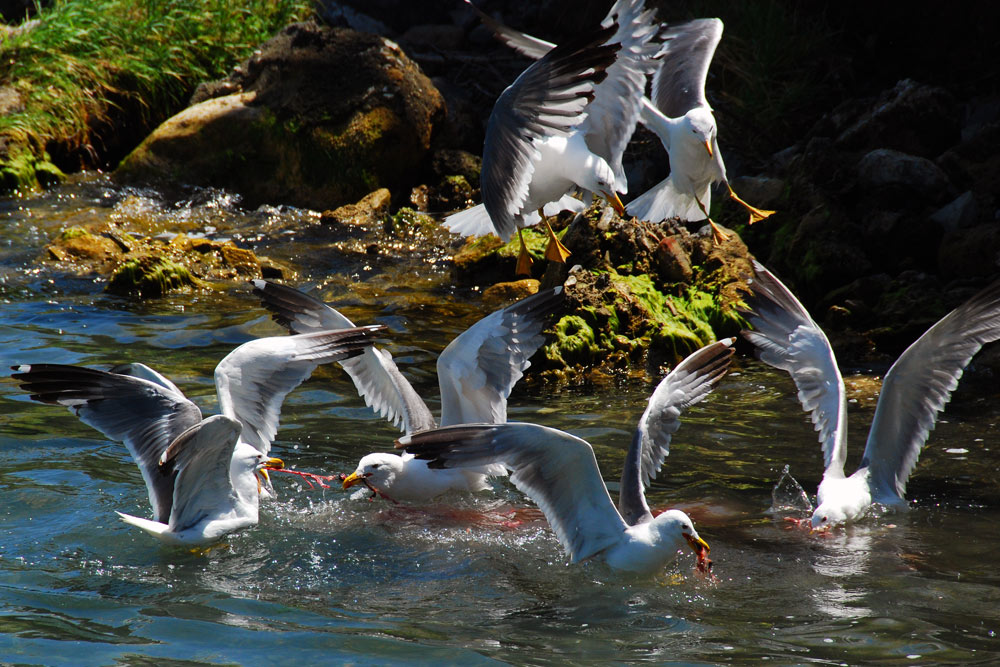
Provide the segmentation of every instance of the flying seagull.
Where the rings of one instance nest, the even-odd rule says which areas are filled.
[[[603,196],[620,214],[625,212],[617,193],[628,189],[620,158],[638,120],[638,104],[658,46],[651,41],[656,31],[652,12],[643,9],[643,1],[617,1],[598,31],[579,36],[550,51],[523,72],[499,98],[489,119],[483,155],[482,180],[483,205],[449,216],[444,223],[451,230],[466,236],[495,232],[506,242],[524,227],[544,221],[550,239],[545,258],[562,262],[570,255],[545,221],[545,216],[563,209],[582,210],[583,203],[567,195],[577,187]],[[531,261],[522,240],[517,273],[528,274]]]
[[[671,172],[667,178],[628,204],[626,211],[631,215],[654,223],[672,217],[693,221],[709,219],[716,242],[724,242],[730,236],[716,225],[709,215],[712,185],[717,182],[725,182],[731,198],[748,210],[751,224],[766,218],[775,212],[755,208],[737,196],[729,184],[722,156],[718,146],[716,120],[705,95],[705,85],[710,64],[723,31],[723,22],[718,19],[700,19],[669,27],[654,39],[663,45],[657,56],[658,67],[653,76],[652,91],[655,103],[645,96],[640,98],[639,120],[659,137],[669,156]],[[553,44],[500,24],[480,11],[482,19],[502,41],[524,55],[537,59],[553,48]]]
[[[657,134],[669,154],[670,172],[668,177],[629,204],[626,211],[641,219],[658,222],[672,216],[691,221],[708,219],[717,242],[725,241],[729,236],[712,221],[709,215],[712,185],[719,182],[725,183],[731,198],[749,211],[751,224],[766,218],[775,212],[754,208],[738,197],[729,184],[721,152],[718,146],[716,120],[705,95],[705,85],[710,64],[723,32],[723,22],[718,19],[699,19],[672,27],[664,36],[666,40],[660,60],[660,67],[653,76],[652,93],[655,104],[645,100],[641,108],[642,123]]]
[[[548,317],[562,300],[561,286],[528,297],[483,318],[453,340],[438,357],[437,370],[441,401],[441,425],[473,422],[501,423],[507,420],[507,399],[513,387],[530,365],[529,359],[545,341],[541,333]],[[362,457],[355,470],[342,482],[345,489],[360,483],[385,497],[406,501],[425,501],[450,490],[478,491],[488,488],[487,475],[505,474],[501,465],[479,470],[429,470],[425,462],[387,452],[375,452]],[[398,369],[387,351],[372,347],[356,358],[341,363],[368,404],[407,433],[431,429],[437,426],[430,409]],[[261,280],[254,280],[255,292],[277,322],[295,333],[331,326],[352,326],[347,318],[323,302],[292,288]]]
[[[693,527],[691,519],[681,510],[668,510],[654,517],[646,503],[644,490],[657,473],[668,452],[671,436],[678,430],[681,411],[706,397],[723,377],[731,363],[733,338],[705,346],[685,359],[662,380],[650,398],[627,455],[622,477],[618,508],[613,504],[589,443],[564,431],[528,423],[458,425],[404,436],[397,441],[397,446],[429,462],[431,468],[454,468],[499,464],[509,469],[512,483],[538,504],[573,563],[596,557],[614,568],[644,573],[656,572],[675,559],[678,550],[687,545],[698,554],[700,564],[710,548]]]
[[[746,317],[754,329],[743,334],[756,348],[761,361],[788,372],[794,381],[804,410],[809,412],[822,445],[825,471],[817,493],[817,506],[810,519],[814,531],[861,519],[873,503],[905,509],[905,486],[931,430],[958,383],[965,367],[984,344],[1000,339],[1000,280],[993,283],[933,325],[897,359],[885,376],[859,469],[848,477],[844,470],[847,455],[846,404],[844,383],[828,339],[795,296],[772,273],[755,261]]]
[[[385,327],[375,326],[253,340],[238,347],[221,361],[214,372],[221,413],[204,419],[199,408],[165,377],[142,363],[124,364],[107,371],[70,365],[38,364],[14,366],[14,377],[35,401],[66,406],[84,422],[114,440],[123,441],[137,464],[146,483],[153,520],[117,512],[122,520],[169,544],[198,545],[214,542],[224,535],[258,523],[259,496],[269,484],[266,470],[284,468],[282,460],[268,456],[272,440],[277,430],[280,407],[286,395],[311,374],[318,364],[347,359],[371,344],[370,336]]]

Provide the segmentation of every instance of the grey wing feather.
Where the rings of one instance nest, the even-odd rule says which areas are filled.
[[[627,455],[620,485],[619,509],[627,524],[632,525],[652,518],[643,493],[651,479],[655,478],[668,453],[671,437],[680,427],[680,415],[684,410],[705,398],[716,387],[728,370],[732,359],[734,339],[730,338],[705,346],[687,357],[662,379],[649,399],[647,407],[639,421],[632,443]]]
[[[605,159],[614,171],[616,190],[627,193],[627,180],[622,163],[622,156],[639,120],[640,107],[645,90],[647,77],[655,71],[658,65],[656,57],[661,47],[659,41],[654,39],[659,28],[655,21],[655,11],[643,9],[644,0],[621,0],[614,5],[605,22],[618,24],[618,32],[608,41],[621,47],[614,63],[606,69],[606,78],[594,87],[594,98],[587,108],[587,117],[580,126],[590,150]]]
[[[467,423],[501,423],[507,420],[507,400],[513,387],[530,365],[530,358],[544,342],[542,334],[547,318],[562,301],[563,287],[557,287],[528,297],[504,309],[486,316],[453,340],[439,357],[437,367],[441,398],[441,425]]]
[[[681,117],[695,107],[709,107],[705,94],[705,84],[710,65],[723,31],[723,22],[718,19],[699,19],[671,27],[662,36],[666,43],[660,59],[660,66],[653,76],[652,95],[656,107],[669,118]]]
[[[174,482],[173,474],[160,468],[158,464],[162,454],[174,439],[193,425],[201,422],[201,410],[177,390],[137,377],[75,366],[37,364],[14,367],[20,372],[13,375],[34,400],[68,407],[84,422],[113,440],[124,442],[140,470],[147,487],[150,504],[157,522],[167,523],[171,511]]]
[[[1000,281],[996,281],[937,322],[904,352],[886,374],[866,446],[862,464],[868,466],[877,498],[902,500],[907,482],[930,431],[934,428],[939,412],[944,408],[970,360],[984,344],[1000,339]]]
[[[360,356],[340,362],[342,366],[352,379],[360,395],[375,412],[406,432],[431,428],[436,424],[429,408],[398,369],[387,351],[368,348]],[[254,280],[255,292],[266,309],[270,310],[275,321],[295,333],[302,333],[355,326],[346,317],[323,302],[295,289],[262,280]]]
[[[365,327],[314,332],[289,336],[257,339],[241,345],[223,359],[215,369],[215,378],[221,413],[243,424],[243,439],[263,454],[267,455],[278,428],[281,406],[287,394],[308,378],[319,364],[340,361],[360,354],[371,342],[370,337],[384,326]]]
[[[554,48],[555,44],[531,36],[507,26],[501,23],[475,6],[470,0],[464,0],[470,7],[475,10],[483,24],[492,30],[497,38],[508,46],[529,58],[537,60]]]
[[[615,25],[569,41],[555,48],[525,70],[499,97],[489,118],[484,145],[481,184],[483,201],[497,234],[504,240],[509,240],[516,229],[515,217],[520,214],[528,192],[538,154],[534,144],[549,136],[565,134],[582,121],[585,107],[593,97],[593,86],[604,78],[606,68],[613,63],[618,46],[603,44],[615,32]]]
[[[743,312],[754,329],[743,334],[755,347],[759,358],[766,363],[789,373],[798,389],[798,398],[804,410],[809,412],[823,449],[826,469],[843,471],[846,454],[846,402],[844,384],[832,349],[826,336],[802,305],[786,287],[762,265],[754,261],[755,276],[749,283],[752,293],[745,299],[750,309]]]
[[[162,466],[176,471],[172,510],[166,523],[172,531],[178,532],[191,528],[204,519],[217,517],[233,507],[233,491],[230,476],[230,463],[242,428],[238,421],[224,415],[215,415],[190,428],[175,439],[163,454]]]
[[[561,431],[533,424],[511,422],[497,425],[459,425],[401,437],[398,445],[419,458],[429,460],[432,468],[466,468],[501,463],[511,471],[511,480],[517,488],[532,498],[543,512],[556,535],[574,562],[592,557],[623,540],[626,525],[612,503],[600,473],[592,447],[586,441]]]

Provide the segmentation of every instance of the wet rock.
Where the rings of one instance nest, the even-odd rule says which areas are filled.
[[[504,307],[509,304],[532,295],[539,291],[540,284],[538,280],[532,279],[522,279],[517,281],[497,283],[484,290],[482,297],[483,302],[492,308],[497,309]]]
[[[289,25],[240,66],[218,88],[223,91],[237,88],[240,92],[202,101],[165,122],[123,161],[116,173],[122,178],[148,180],[160,178],[229,188],[242,194],[248,206],[285,203],[324,211],[349,203],[380,187],[408,187],[419,180],[436,126],[445,119],[444,101],[429,80],[395,43],[379,36],[306,23]]]
[[[389,214],[391,202],[391,195],[388,189],[382,188],[370,193],[356,203],[342,206],[334,210],[323,212],[320,219],[321,223],[329,225],[352,226],[370,226]]]
[[[866,154],[857,164],[859,183],[862,187],[876,191],[895,190],[903,196],[933,202],[942,202],[951,189],[948,178],[938,166],[928,159],[903,153],[889,149],[876,149]]]
[[[198,282],[185,267],[165,257],[146,255],[125,261],[112,275],[106,288],[107,292],[124,296],[137,295],[142,298],[156,298],[178,289],[197,286]]]

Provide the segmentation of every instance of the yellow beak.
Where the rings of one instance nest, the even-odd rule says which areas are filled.
[[[713,150],[711,144],[707,139],[704,143],[704,144],[709,156],[712,157],[713,155]]]
[[[693,536],[687,533],[683,533],[683,536],[687,541],[692,549],[697,555],[703,548],[706,553],[710,551],[710,547],[702,538]]]
[[[625,208],[618,195],[616,192],[602,192],[603,196],[609,204],[616,212],[620,216],[625,216]]]
[[[355,471],[345,478],[342,483],[342,489],[346,490],[351,487],[362,482],[364,477],[360,475]]]

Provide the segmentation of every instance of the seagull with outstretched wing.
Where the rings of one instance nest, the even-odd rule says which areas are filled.
[[[733,338],[703,347],[685,359],[663,379],[651,396],[627,455],[617,510],[599,471],[591,444],[561,430],[528,423],[464,424],[411,434],[398,439],[397,447],[428,461],[431,468],[460,469],[465,467],[501,464],[506,467],[515,486],[535,501],[573,562],[598,557],[613,568],[644,573],[657,572],[676,558],[678,550],[687,546],[697,553],[702,566],[709,548],[694,528],[690,518],[680,510],[668,510],[654,517],[645,501],[645,489],[667,455],[672,434],[678,430],[680,412],[708,395],[725,374],[731,361]]]
[[[845,474],[847,447],[845,386],[828,339],[793,293],[762,265],[755,261],[745,315],[754,329],[743,334],[754,345],[761,361],[788,372],[796,385],[802,408],[810,414],[822,445],[825,469],[817,494],[817,506],[811,517],[812,529],[823,529],[862,518],[874,503],[901,508],[906,507],[905,487],[929,434],[967,366],[982,345],[1000,339],[1000,281],[994,282],[933,325],[897,359],[885,376],[859,469],[849,476]]]
[[[36,364],[15,366],[13,378],[37,401],[66,406],[84,422],[109,438],[125,443],[145,481],[153,516],[151,520],[118,512],[121,519],[168,543],[194,545],[214,542],[225,534],[257,524],[260,494],[269,487],[266,469],[283,469],[283,462],[268,455],[277,428],[281,404],[288,393],[308,377],[319,364],[343,360],[361,353],[371,342],[371,336],[385,327],[373,326],[253,340],[238,347],[221,361],[214,372],[221,414],[203,419],[200,409],[169,380],[142,363],[125,364],[108,371],[70,365]]]
[[[530,358],[545,340],[541,333],[549,316],[562,300],[563,287],[556,287],[525,298],[480,320],[449,343],[438,359],[437,370],[441,401],[441,425],[471,422],[501,423],[507,420],[507,397],[530,364]],[[425,501],[450,490],[478,491],[489,488],[487,475],[505,474],[501,466],[486,467],[480,470],[429,470],[424,461],[387,452],[375,452],[362,457],[355,470],[343,482],[344,489],[362,483],[376,492],[396,500]],[[368,405],[410,434],[437,426],[427,405],[398,369],[387,350],[369,348],[360,356],[342,363]],[[294,333],[335,323],[350,323],[345,317],[323,302],[292,288],[261,280],[254,280],[255,292],[276,321]]]

